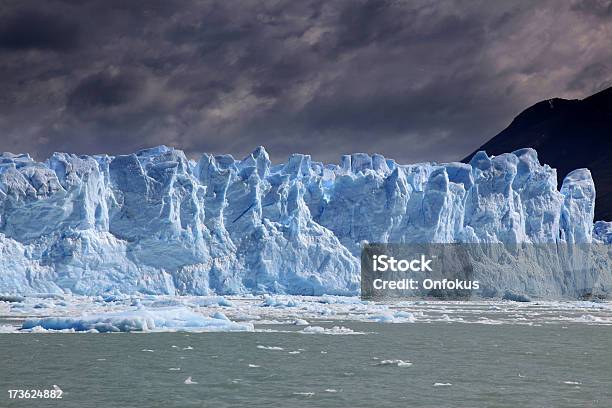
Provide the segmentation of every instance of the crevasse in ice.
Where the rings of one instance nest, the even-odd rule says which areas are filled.
[[[589,170],[579,169],[569,174],[558,192],[555,170],[539,163],[535,149],[524,149],[494,157],[480,151],[469,164],[456,163],[400,165],[379,155],[356,154],[343,156],[340,165],[316,163],[308,155],[294,154],[284,163],[273,166],[262,146],[240,161],[229,155],[212,156],[205,153],[197,163],[188,159],[182,151],[162,146],[127,155],[78,156],[59,152],[44,162],[37,162],[27,155],[0,154],[0,293],[67,292],[90,295],[108,293],[193,294],[263,292],[299,294],[356,294],[359,290],[359,252],[363,242],[478,242],[589,243],[593,240],[610,242],[610,226],[606,223],[593,224],[595,189]],[[544,282],[536,277],[533,282],[521,278],[519,291],[567,293],[568,282]],[[502,290],[503,282],[491,282]]]

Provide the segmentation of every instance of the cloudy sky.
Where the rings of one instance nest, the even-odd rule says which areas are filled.
[[[458,160],[503,129],[520,111],[538,101],[554,97],[581,98],[612,85],[612,1],[474,1],[456,2],[386,1],[166,1],[52,1],[4,1],[0,7],[0,151],[27,152],[42,160],[55,150],[82,153],[129,153],[143,147],[165,144],[181,148],[194,158],[203,152],[228,153],[241,157],[263,144],[277,163],[293,152],[310,153],[318,160],[337,162],[340,154],[359,151],[378,152],[403,162]]]

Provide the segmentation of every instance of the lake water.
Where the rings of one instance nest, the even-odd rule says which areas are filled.
[[[408,407],[612,407],[612,326],[571,323],[532,325],[496,325],[435,322],[403,324],[369,323],[350,321],[316,322],[321,327],[343,326],[364,334],[333,335],[301,333],[295,325],[260,325],[255,333],[174,333],[52,334],[0,334],[1,371],[0,376],[0,407],[198,407]],[[49,389],[55,384],[64,391],[62,400],[8,400],[8,389]],[[189,376],[194,384],[184,384]]]

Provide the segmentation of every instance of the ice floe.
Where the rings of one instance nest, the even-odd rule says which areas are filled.
[[[411,362],[398,359],[387,359],[389,360],[384,360],[380,361],[377,365],[382,366],[390,366],[405,367],[409,367],[413,365]]]
[[[366,334],[362,332],[353,331],[352,329],[342,326],[335,326],[331,328],[326,328],[319,326],[308,326],[301,331],[302,333],[311,334],[318,334],[341,335]]]
[[[62,330],[71,329],[77,331],[84,331],[95,330],[99,332],[162,331],[253,331],[253,325],[249,323],[237,323],[218,317],[208,317],[184,307],[175,308],[143,309],[128,311],[72,317],[60,317],[30,318],[25,320],[22,325],[22,330],[32,330],[39,328],[50,330]]]
[[[0,333],[12,333],[16,331],[17,329],[16,327],[8,325],[0,325]]]
[[[187,377],[184,381],[184,384],[191,385],[198,384],[198,382],[194,381],[193,381],[191,376]]]
[[[403,311],[398,311],[396,312],[386,312],[382,314],[378,315],[369,316],[369,320],[381,323],[413,323],[417,321],[414,314],[409,312]]]
[[[293,324],[296,325],[302,326],[306,326],[309,325],[309,322],[303,319],[296,319]]]
[[[282,308],[297,307],[300,303],[295,299],[290,297],[282,296],[276,296],[264,295],[263,306]]]
[[[26,332],[43,333],[47,332],[88,333],[122,331],[259,331],[317,334],[351,334],[353,323],[435,324],[528,325],[558,324],[565,328],[571,325],[612,325],[612,303],[595,301],[540,301],[527,303],[510,301],[432,301],[428,300],[406,301],[388,304],[362,301],[355,297],[327,296],[291,296],[285,295],[256,297],[250,296],[231,297],[211,296],[154,296],[150,295],[132,296],[114,295],[104,296],[26,296],[18,302],[0,301],[0,333]],[[282,326],[277,329],[266,328],[267,325]]]
[[[284,348],[276,346],[269,346],[257,345],[257,348],[260,349],[269,350],[280,351],[284,350]]]

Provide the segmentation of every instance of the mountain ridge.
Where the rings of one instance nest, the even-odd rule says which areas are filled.
[[[612,220],[612,86],[583,99],[568,99],[557,98],[541,101],[524,110],[503,130],[461,161],[468,163],[477,152],[483,150],[490,154],[497,155],[527,147],[536,149],[541,162],[546,163],[557,170],[557,182],[559,186],[567,174],[577,168],[587,168],[591,171],[597,190],[595,213],[595,220]]]

